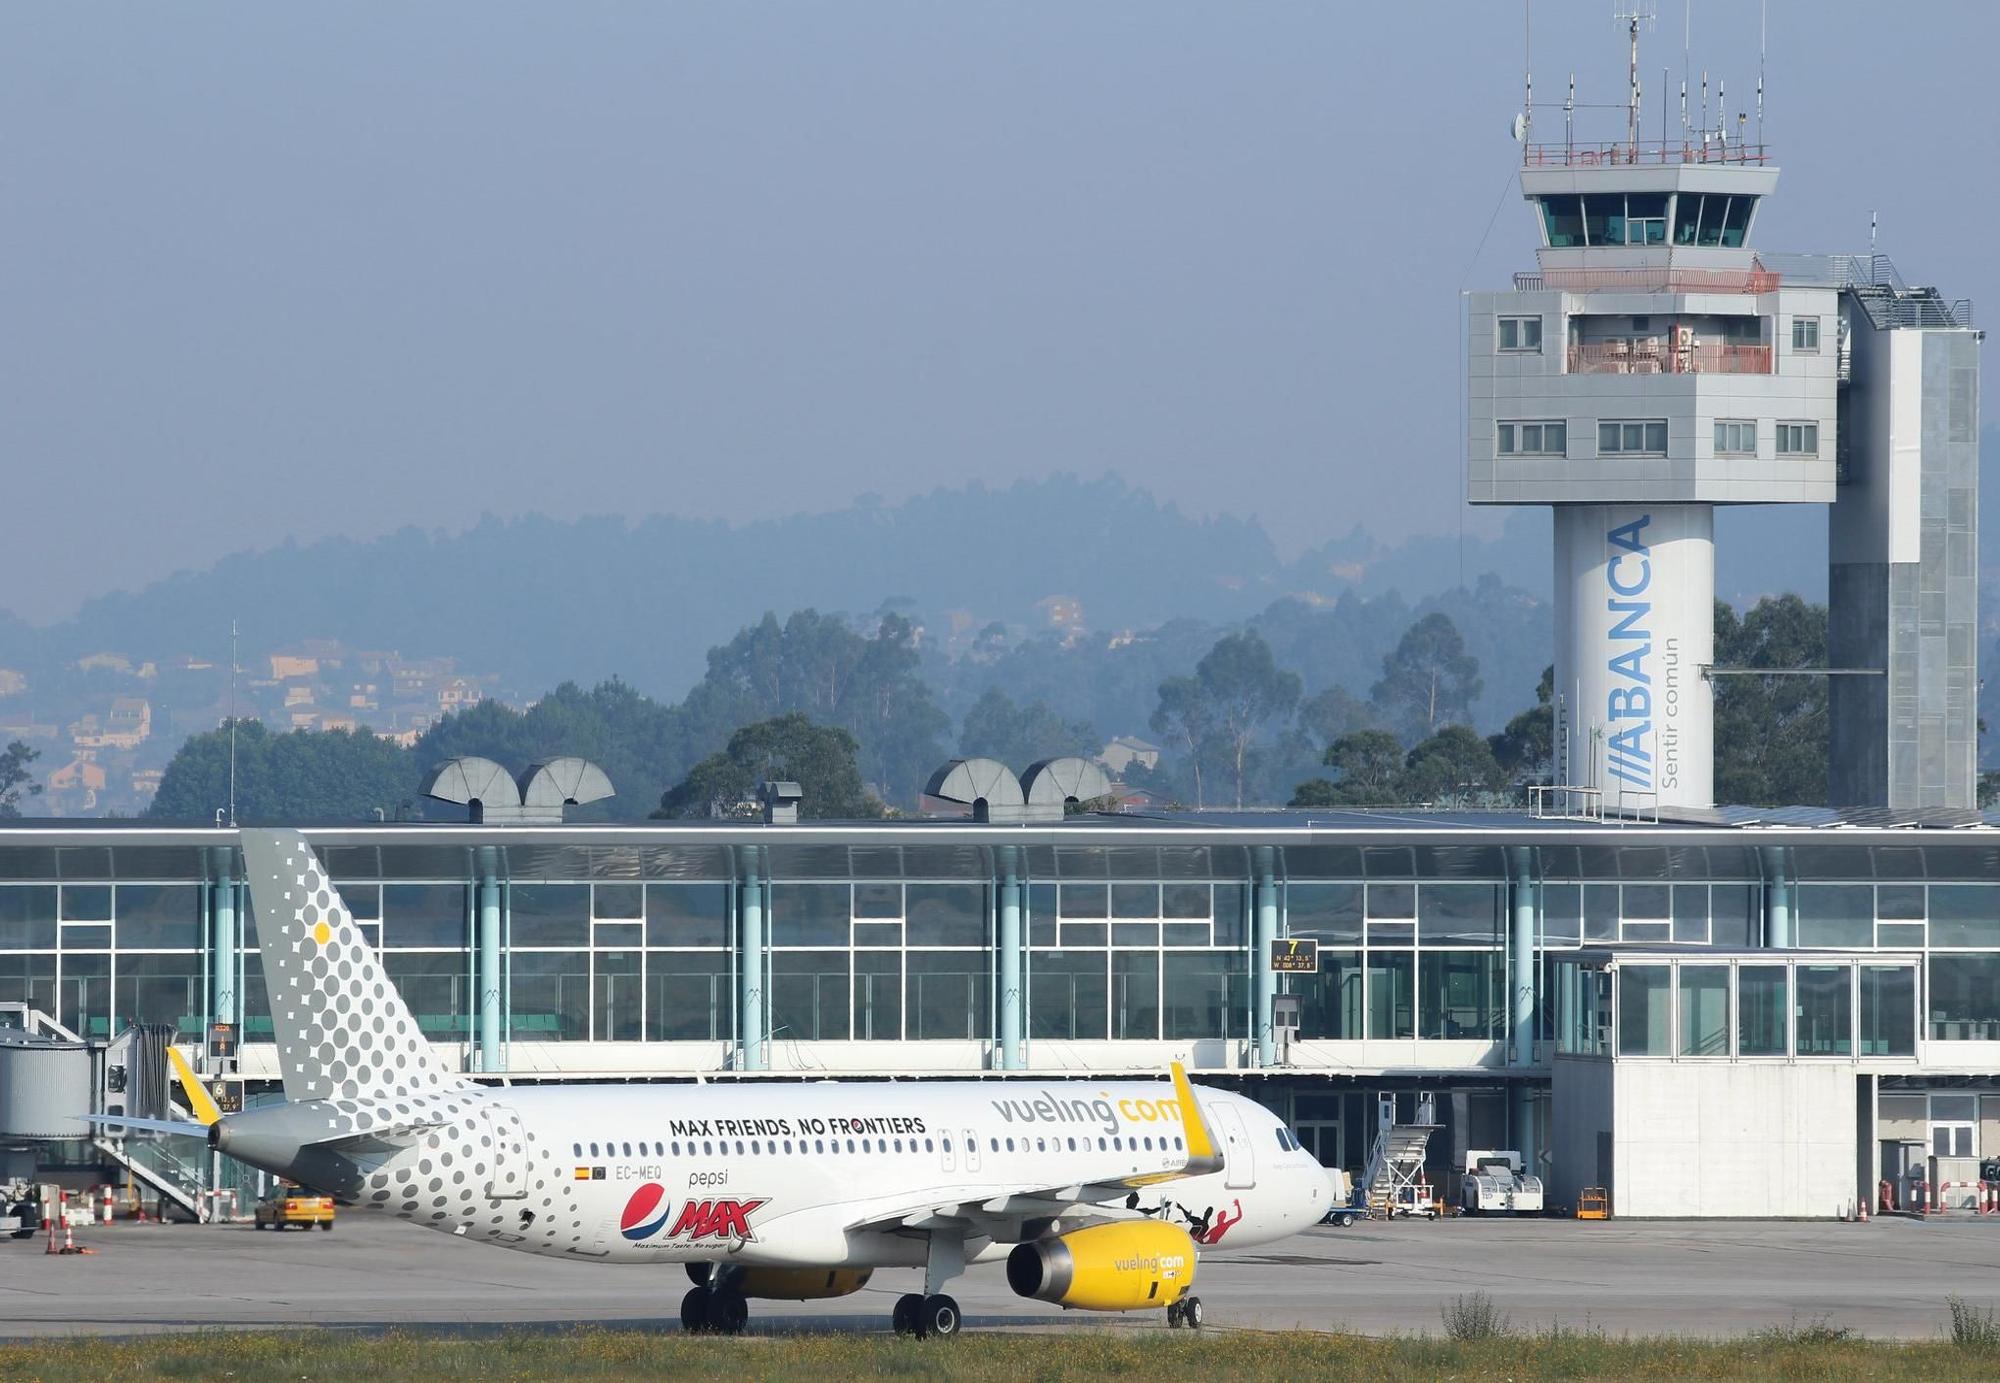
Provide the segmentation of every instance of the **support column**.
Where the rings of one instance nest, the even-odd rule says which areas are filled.
[[[1516,1068],[1516,1078],[1510,1087],[1510,1120],[1514,1141],[1530,1173],[1535,1173],[1535,1131],[1530,1087],[1525,1073],[1535,1065],[1535,1046],[1538,1033],[1538,975],[1535,953],[1538,884],[1534,871],[1535,856],[1533,848],[1522,846],[1509,848],[1510,954],[1510,1028],[1512,1036],[1511,1064]]]
[[[738,1044],[740,1069],[752,1071],[768,1070],[768,1058],[765,1037],[765,921],[764,898],[757,847],[746,849],[739,896],[738,943],[739,1002],[738,1007]]]
[[[1023,999],[1020,891],[1016,852],[1013,847],[1001,847],[996,851],[998,868],[997,931],[999,1009],[998,1024],[1001,1069],[1010,1071],[1024,1069],[1022,1048]]]
[[[212,850],[212,881],[210,885],[210,951],[211,993],[210,1022],[227,1022],[236,1028],[240,1044],[240,1000],[238,991],[239,945],[234,874],[235,852],[233,845]],[[207,1046],[204,1033],[203,1051]]]
[[[1278,934],[1278,909],[1273,847],[1255,847],[1253,854],[1254,892],[1252,973],[1254,977],[1254,1010],[1253,1033],[1257,1066],[1268,1068],[1276,1065],[1276,1048],[1273,1014],[1277,977],[1272,968],[1272,949]]]
[[[1765,874],[1764,890],[1765,918],[1764,946],[1777,949],[1789,948],[1794,944],[1791,911],[1791,884],[1787,874],[1786,851],[1782,846],[1765,846],[1761,850]]]
[[[476,897],[476,1049],[473,1069],[489,1074],[502,1068],[501,1045],[502,1015],[501,910],[497,847],[483,846],[476,851],[477,872]]]

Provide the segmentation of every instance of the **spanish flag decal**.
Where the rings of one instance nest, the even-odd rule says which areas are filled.
[[[577,1166],[574,1170],[574,1180],[586,1181],[591,1179],[591,1169],[587,1166]]]

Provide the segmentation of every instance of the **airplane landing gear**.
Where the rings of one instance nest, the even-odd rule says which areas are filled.
[[[707,1329],[712,1332],[727,1335],[741,1334],[747,1322],[748,1314],[747,1302],[741,1292],[732,1287],[725,1285],[710,1292],[707,1304]]]
[[[925,1299],[921,1293],[910,1293],[899,1296],[892,1313],[892,1325],[896,1334],[900,1336],[915,1336],[918,1332],[919,1318]]]
[[[688,1275],[696,1284],[683,1297],[680,1308],[680,1319],[683,1330],[688,1333],[712,1333],[734,1335],[742,1332],[748,1320],[748,1305],[743,1293],[719,1271],[702,1264],[689,1264]]]
[[[1202,1303],[1197,1296],[1189,1296],[1181,1300],[1170,1304],[1167,1309],[1168,1324],[1174,1328],[1200,1329],[1204,1319]]]
[[[947,1338],[958,1334],[962,1323],[957,1302],[950,1295],[936,1294],[923,1299],[917,1315],[919,1338]]]

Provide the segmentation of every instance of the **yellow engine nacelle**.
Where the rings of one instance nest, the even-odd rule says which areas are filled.
[[[870,1279],[872,1270],[804,1268],[743,1267],[729,1269],[727,1281],[746,1298],[801,1301],[840,1297],[859,1291]]]
[[[1022,1243],[1012,1250],[1007,1261],[1008,1282],[1016,1294],[1073,1308],[1102,1311],[1123,1311],[1162,1308],[1186,1294],[1193,1284],[1196,1266],[1196,1246],[1187,1231],[1176,1225],[1150,1220],[1099,1224],[1058,1236]]]

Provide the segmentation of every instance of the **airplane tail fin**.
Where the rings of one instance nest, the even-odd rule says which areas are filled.
[[[432,1050],[303,836],[294,831],[244,829],[240,834],[274,1034],[288,1102],[412,1096],[458,1088],[467,1083]]]

